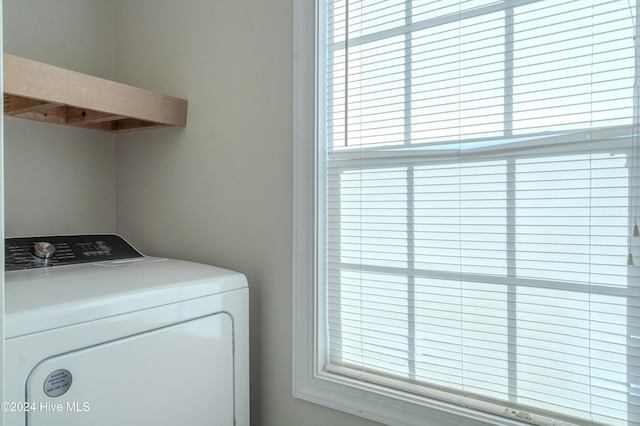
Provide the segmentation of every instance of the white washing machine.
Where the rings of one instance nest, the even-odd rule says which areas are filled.
[[[241,273],[191,262],[143,256],[116,234],[5,239],[5,401],[2,406],[6,426],[191,425],[249,426],[249,354],[247,281]]]

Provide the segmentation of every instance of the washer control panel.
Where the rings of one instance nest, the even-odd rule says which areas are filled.
[[[102,234],[100,235],[82,235],[5,238],[5,271],[28,269],[85,263],[144,257],[120,236],[111,234]]]

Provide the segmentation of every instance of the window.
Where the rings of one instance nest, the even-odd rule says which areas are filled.
[[[296,2],[297,45],[295,119],[296,174],[294,264],[294,395],[386,423],[399,424],[449,424],[629,425],[640,423],[639,375],[640,295],[638,236],[638,85],[636,0],[514,0],[510,1],[328,0],[313,6]]]

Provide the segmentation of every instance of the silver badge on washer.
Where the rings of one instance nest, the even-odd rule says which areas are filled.
[[[57,397],[62,395],[68,391],[71,385],[72,381],[72,374],[68,370],[64,369],[58,369],[49,374],[46,378],[44,382],[43,387],[45,394],[51,397]]]

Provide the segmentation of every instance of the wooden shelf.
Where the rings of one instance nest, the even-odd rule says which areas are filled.
[[[173,126],[186,127],[187,101],[104,79],[95,77],[4,53],[4,115],[46,122],[113,132],[120,132]]]

